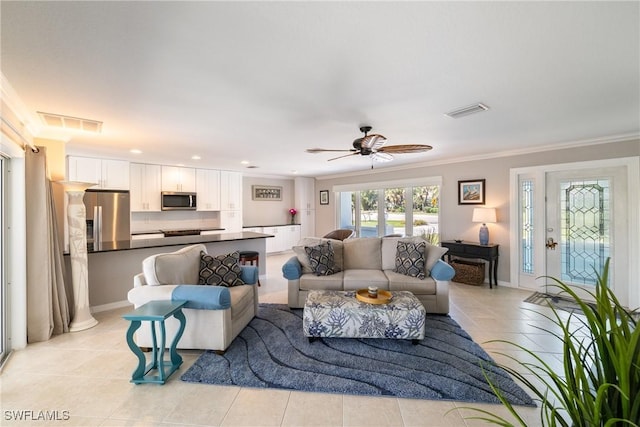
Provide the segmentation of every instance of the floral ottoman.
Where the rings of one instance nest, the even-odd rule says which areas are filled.
[[[308,293],[303,312],[303,326],[304,334],[312,341],[318,337],[375,338],[411,339],[415,345],[425,337],[425,319],[426,311],[423,305],[411,292],[405,291],[392,292],[393,298],[387,304],[371,304],[359,301],[355,295],[356,291],[335,291],[315,290]]]

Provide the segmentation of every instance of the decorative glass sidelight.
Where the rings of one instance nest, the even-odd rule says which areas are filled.
[[[527,274],[534,274],[534,180],[522,180],[520,184],[520,209],[521,225],[520,229],[521,239],[521,272]]]
[[[565,181],[560,184],[561,224],[561,279],[576,284],[595,286],[596,281],[596,273],[601,271],[610,252],[610,207],[611,203],[610,194],[610,178],[591,180],[573,180]]]

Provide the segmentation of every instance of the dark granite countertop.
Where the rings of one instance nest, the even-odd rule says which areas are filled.
[[[293,224],[287,223],[283,223],[285,224],[280,224],[262,225],[244,226],[242,227],[244,228],[269,227],[287,226],[292,225],[301,225],[298,223]]]
[[[257,239],[274,237],[273,235],[253,232],[239,232],[235,233],[226,233],[206,235],[197,235],[159,238],[135,240],[123,240],[119,241],[103,242],[98,246],[91,244],[88,245],[88,254],[107,252],[129,250],[141,249],[157,247],[176,246],[203,243],[227,242],[231,241]]]
[[[135,235],[154,234],[161,234],[164,232],[161,230],[150,230],[148,231],[141,231],[131,232],[131,235]],[[203,231],[226,230],[223,228],[207,227],[209,228],[201,228],[198,230]],[[175,230],[171,230],[174,231],[179,231],[183,229],[177,229]],[[190,231],[194,228],[189,228]]]

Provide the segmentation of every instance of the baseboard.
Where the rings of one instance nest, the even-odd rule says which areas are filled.
[[[132,307],[134,305],[129,302],[130,301],[125,300],[124,301],[120,301],[112,303],[102,305],[94,306],[91,307],[91,312],[94,313],[112,310],[120,308],[128,307]]]
[[[515,286],[510,282],[502,281],[498,280],[498,286],[506,287],[511,288],[517,288],[519,287]]]

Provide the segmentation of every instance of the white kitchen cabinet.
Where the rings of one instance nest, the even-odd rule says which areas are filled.
[[[197,211],[220,211],[220,170],[196,169]]]
[[[220,227],[226,229],[222,232],[226,233],[243,232],[242,223],[242,211],[232,210],[227,211],[220,211]]]
[[[242,175],[240,172],[224,171],[220,171],[220,226],[226,229],[225,232],[242,232]]]
[[[300,222],[300,230],[301,238],[308,237],[315,237],[315,210],[303,210],[298,213],[298,218]]]
[[[91,182],[97,184],[91,189],[106,189],[129,190],[129,162],[125,161],[83,157],[68,156],[67,161],[67,181]]]
[[[266,239],[266,253],[280,252],[283,245],[283,239],[284,233],[282,233],[281,227],[263,227],[263,233],[275,236]]]
[[[220,192],[221,210],[242,210],[242,175],[240,172],[224,171],[220,171]]]
[[[292,247],[297,245],[301,238],[301,225],[289,225],[283,227],[283,244],[282,251],[288,250],[292,249]]]
[[[162,191],[173,192],[196,192],[196,173],[195,169],[175,166],[163,166],[161,167],[162,183]]]
[[[243,227],[243,231],[248,232],[264,233],[263,232],[263,227]]]
[[[312,178],[300,177],[296,177],[294,181],[294,185],[295,205],[298,210],[315,210],[315,180]]]
[[[286,226],[263,227],[263,233],[272,235],[275,237],[266,239],[266,253],[282,252],[288,250],[289,250],[299,242],[300,238],[300,225],[288,225]]]
[[[161,165],[134,163],[130,163],[130,206],[132,212],[161,212]]]
[[[148,233],[146,234],[141,234],[131,235],[131,240],[143,240],[147,239],[164,238],[164,234],[162,233]]]
[[[300,223],[300,229],[301,237],[308,237],[315,236],[315,181],[313,178],[297,177],[294,179],[295,187],[294,191],[295,197],[295,204],[299,211],[297,215],[298,220]]]

